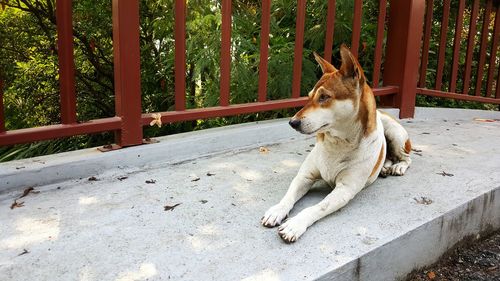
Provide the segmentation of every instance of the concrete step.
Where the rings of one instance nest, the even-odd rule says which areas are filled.
[[[415,148],[423,151],[413,155],[413,164],[404,177],[381,178],[361,192],[342,210],[316,223],[294,244],[284,244],[277,234],[277,230],[261,227],[259,221],[264,212],[282,197],[315,139],[294,133],[283,120],[190,133],[161,139],[160,143],[131,148],[104,154],[89,150],[0,164],[0,253],[0,274],[2,280],[322,280],[394,280],[401,278],[414,269],[431,263],[462,238],[500,227],[500,148],[497,143],[500,136],[500,122],[481,122],[473,118],[500,118],[500,113],[442,109],[418,109],[416,119],[401,121],[410,133]],[[291,215],[319,201],[329,192],[328,188],[319,186],[296,205]],[[11,210],[10,206],[24,188],[38,183],[36,190],[41,192],[19,199],[25,206]],[[269,150],[266,154],[259,151],[259,146],[266,146]],[[166,212],[165,207],[181,204]],[[88,181],[93,175],[98,180]]]

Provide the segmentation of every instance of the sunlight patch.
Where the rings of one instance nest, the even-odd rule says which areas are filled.
[[[33,243],[38,243],[51,240],[57,239],[60,231],[59,225],[60,223],[60,215],[54,215],[45,219],[23,218],[17,220],[15,224],[15,229],[20,233],[7,238],[0,241],[0,247],[5,248],[11,248],[11,249],[27,247],[29,245]]]
[[[123,273],[120,277],[115,280],[118,281],[125,281],[144,280],[150,278],[156,275],[157,275],[157,270],[154,264],[150,263],[142,263],[138,271],[130,271]]]
[[[270,269],[266,269],[262,271],[246,278],[242,279],[242,281],[277,281],[281,280],[279,277],[279,275],[277,273]]]
[[[296,167],[300,166],[300,163],[294,160],[282,160],[281,163],[286,166],[289,167],[293,168]]]
[[[79,204],[82,205],[87,205],[94,204],[98,202],[97,198],[93,197],[80,197],[79,200]]]

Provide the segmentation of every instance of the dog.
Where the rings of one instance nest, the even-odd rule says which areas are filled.
[[[330,63],[314,53],[315,58],[324,73],[309,94],[308,103],[290,119],[289,125],[302,134],[316,134],[316,144],[306,158],[281,201],[266,212],[261,220],[262,225],[269,227],[279,226],[278,233],[283,240],[288,243],[295,242],[315,222],[345,206],[351,199],[365,187],[373,183],[379,176],[396,175],[403,176],[411,163],[410,155],[411,144],[407,131],[391,116],[377,109],[373,93],[367,82],[359,62],[346,46],[342,45],[340,49],[342,65],[338,70]],[[303,210],[295,216],[284,221],[296,202],[307,193],[315,182],[321,180],[334,188],[320,203]]]

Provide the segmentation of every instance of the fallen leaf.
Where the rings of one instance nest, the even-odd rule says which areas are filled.
[[[490,119],[478,118],[474,118],[474,121],[483,122],[493,122],[500,121],[500,119]]]
[[[442,173],[435,173],[439,175],[453,177],[454,175],[455,174],[447,173],[444,171],[440,172]]]
[[[262,146],[260,147],[259,148],[259,152],[264,154],[269,152],[270,150],[266,147]]]
[[[24,255],[30,253],[28,250],[24,249],[22,250],[24,251],[17,255],[19,256]]]
[[[39,191],[35,191],[33,187],[28,187],[30,188],[26,188],[23,193],[19,198],[19,199],[25,197],[30,193],[36,194],[41,192]]]
[[[24,207],[24,202],[17,202],[17,198],[12,204],[10,207],[10,209],[18,208],[20,207]]]
[[[154,119],[150,122],[150,126],[152,126],[157,125],[160,129],[162,125],[161,116],[161,114],[159,113],[155,113],[150,116]]]
[[[429,205],[433,203],[433,201],[429,198],[422,196],[421,199],[413,198],[418,204]]]
[[[95,176],[91,176],[93,177],[88,178],[88,181],[98,181],[98,180]]]
[[[494,266],[489,267],[488,266],[487,271],[493,271],[497,269],[498,267],[498,265],[494,265]]]
[[[127,176],[120,176],[122,177],[118,177],[118,181],[119,180],[121,181],[126,179],[129,177]]]
[[[150,184],[155,184],[156,182],[156,180],[152,179],[148,180],[146,180],[145,183]]]
[[[434,272],[432,271],[431,271],[427,273],[428,278],[431,280],[433,280],[436,276]]]
[[[200,200],[201,203],[204,204],[208,202],[209,201],[202,199],[204,200]]]
[[[173,211],[174,209],[175,208],[181,204],[182,203],[178,203],[176,204],[171,206],[167,205],[164,206],[164,211]]]
[[[26,166],[19,166],[21,167],[16,167],[17,170],[22,169],[26,168],[24,167]]]
[[[143,140],[143,144],[150,144],[157,143],[160,141],[156,139],[153,139],[148,137],[144,139]]]
[[[191,181],[194,182],[198,181],[201,179],[198,177],[193,178]]]
[[[206,175],[208,176],[212,176],[216,175],[216,174],[208,172]]]

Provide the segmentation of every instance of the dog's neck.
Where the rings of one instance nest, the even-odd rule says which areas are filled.
[[[318,138],[326,143],[325,144],[334,146],[347,144],[353,147],[357,147],[363,138],[376,128],[376,110],[374,97],[369,86],[365,83],[361,88],[360,98],[358,101],[357,114],[340,122],[336,122],[335,127],[327,130]]]
[[[324,137],[322,138],[325,143],[325,145],[330,146],[346,145],[354,147],[357,147],[362,138],[363,134],[363,127],[361,123],[357,120],[351,120],[351,122],[346,122],[340,126],[336,126],[336,128],[332,128],[324,132]]]

